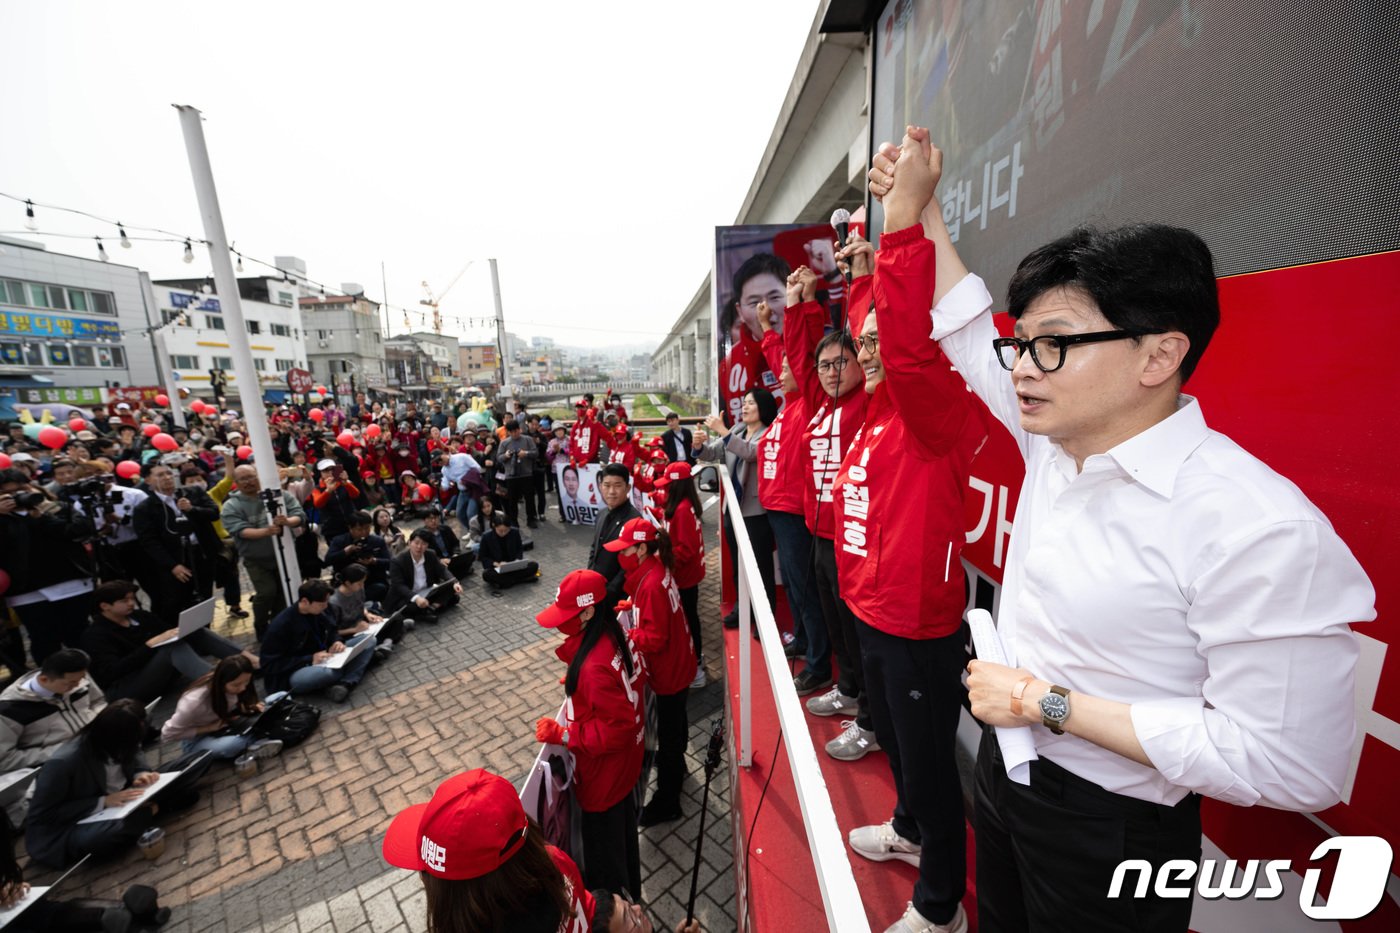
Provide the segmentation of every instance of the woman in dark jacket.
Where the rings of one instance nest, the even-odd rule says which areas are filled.
[[[207,758],[163,791],[158,804],[139,807],[123,818],[84,823],[80,822],[104,808],[119,806],[139,798],[160,775],[149,767],[139,751],[145,731],[144,709],[136,700],[116,700],[96,716],[75,738],[61,747],[39,771],[26,825],[26,849],[32,858],[51,867],[63,867],[89,854],[99,858],[119,853],[134,844],[139,836],[155,822],[156,813],[179,812],[194,804],[199,794],[191,785],[207,767]],[[184,758],[167,766],[167,770],[179,770],[192,759]]]

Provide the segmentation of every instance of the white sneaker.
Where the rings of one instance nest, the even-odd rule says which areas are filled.
[[[848,833],[848,843],[854,851],[866,858],[874,861],[899,860],[917,867],[920,861],[921,846],[899,835],[894,829],[891,820],[881,824],[858,827]]]
[[[844,731],[825,745],[825,750],[830,756],[839,760],[850,761],[858,760],[870,752],[879,750],[880,748],[874,732],[860,727],[855,719],[842,721]]]
[[[707,677],[704,665],[703,655],[697,663],[695,675],[690,685],[691,689],[699,689],[704,687],[707,682]]]
[[[255,741],[248,746],[246,751],[255,758],[267,758],[274,757],[280,754],[283,748],[283,742],[279,739],[265,739]]]
[[[886,929],[885,933],[966,933],[969,927],[966,914],[960,903],[953,918],[944,924],[936,924],[923,917],[910,902],[903,917]]]
[[[808,699],[806,703],[807,710],[816,716],[834,716],[842,713],[853,714],[858,710],[858,700],[842,694],[838,686],[832,686],[830,690],[818,696]]]

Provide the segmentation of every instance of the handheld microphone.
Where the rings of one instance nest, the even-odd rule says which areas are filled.
[[[843,208],[837,208],[830,217],[830,224],[836,233],[838,244],[838,249],[844,249],[847,242],[849,224],[851,219],[850,212]],[[849,270],[845,274],[846,283],[850,284],[851,276]]]

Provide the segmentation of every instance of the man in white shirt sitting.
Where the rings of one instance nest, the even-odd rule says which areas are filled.
[[[992,727],[1030,727],[1039,759],[1029,765],[1029,786],[1009,779],[992,729],[984,734],[976,775],[977,886],[980,930],[1187,930],[1191,897],[1107,898],[1115,868],[1124,859],[1198,861],[1200,854],[1200,795],[1235,804],[1317,812],[1339,801],[1354,737],[1354,672],[1359,649],[1349,624],[1374,620],[1374,589],[1344,542],[1297,487],[1206,424],[1201,404],[1180,391],[1204,352],[1220,317],[1212,256],[1198,236],[1184,229],[1144,223],[1109,231],[1077,230],[1027,255],[1011,279],[1007,298],[1016,336],[1002,339],[992,322],[990,295],[980,279],[967,273],[948,236],[936,194],[922,216],[939,258],[931,335],[1020,446],[1026,468],[1006,563],[998,624],[1012,667],[973,660],[968,683],[973,715]],[[922,129],[912,128],[902,151],[885,144],[869,172],[872,194],[884,196],[896,172],[920,157],[937,172],[942,158]]]

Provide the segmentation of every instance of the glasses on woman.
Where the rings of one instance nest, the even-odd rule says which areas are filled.
[[[1052,373],[1063,367],[1069,346],[1079,344],[1112,341],[1145,336],[1140,331],[1110,330],[1073,335],[1043,335],[1028,339],[1013,337],[1004,337],[993,339],[992,344],[1002,367],[1009,371],[1013,370],[1022,354],[1029,349],[1033,363],[1043,372]]]

